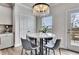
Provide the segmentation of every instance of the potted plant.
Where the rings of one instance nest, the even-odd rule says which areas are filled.
[[[40,30],[39,31],[39,32],[46,33],[48,30],[48,26],[42,26]]]

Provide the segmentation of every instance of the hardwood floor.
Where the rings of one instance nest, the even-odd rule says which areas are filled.
[[[0,50],[0,55],[20,55],[21,53],[21,47],[14,47],[16,48],[13,47],[11,48],[9,48]]]
[[[0,55],[21,55],[21,49],[23,48],[19,47],[11,47],[13,48],[9,48],[0,50]],[[62,49],[61,50],[61,55],[79,55],[79,53],[73,52],[68,50]],[[56,55],[59,55],[59,53],[57,49],[56,51]],[[50,55],[53,55],[53,52],[51,51]],[[28,55],[30,53],[28,50]]]

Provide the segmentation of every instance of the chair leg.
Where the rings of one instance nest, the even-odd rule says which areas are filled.
[[[48,49],[46,47],[46,52],[45,52],[47,56],[48,52],[47,54]]]
[[[50,49],[48,49],[48,55],[50,55]]]
[[[55,56],[55,50],[53,48],[53,53]]]
[[[59,53],[61,56],[61,49],[59,47]]]
[[[47,39],[45,39],[45,44],[47,44]],[[47,48],[44,50],[46,50],[45,54],[47,55]]]
[[[21,56],[23,53],[23,49],[22,47]]]
[[[37,39],[35,37],[35,45],[37,45]],[[37,55],[37,49],[35,49],[35,55]]]
[[[31,49],[31,51],[31,56],[33,53]]]
[[[35,55],[37,55],[37,49],[35,49]]]

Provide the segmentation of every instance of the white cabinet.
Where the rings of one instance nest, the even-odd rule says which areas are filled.
[[[11,25],[12,23],[12,19],[11,8],[2,6],[0,6],[0,24],[2,24]]]
[[[13,34],[12,33],[9,33],[5,34],[1,34],[0,37],[0,49],[7,48],[13,46]]]

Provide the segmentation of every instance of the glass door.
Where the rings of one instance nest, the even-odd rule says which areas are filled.
[[[79,53],[79,10],[73,10],[75,11],[71,11],[68,15],[69,18],[67,22],[68,23],[67,26],[68,24],[68,29],[67,34],[68,32],[67,38],[68,36],[68,42],[67,40],[68,44],[68,49],[75,50],[73,51],[78,51]]]

